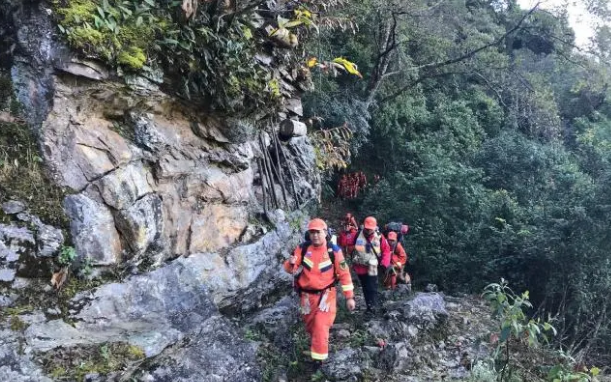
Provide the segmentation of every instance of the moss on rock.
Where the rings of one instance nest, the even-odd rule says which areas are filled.
[[[137,346],[122,342],[116,342],[89,346],[78,346],[66,348],[58,348],[40,355],[43,363],[43,368],[48,375],[55,379],[82,381],[87,374],[99,374],[104,377],[111,373],[124,370],[131,364],[145,358],[145,354],[143,350]]]

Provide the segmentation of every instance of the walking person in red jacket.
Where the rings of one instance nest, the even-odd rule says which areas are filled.
[[[388,269],[391,259],[391,250],[387,241],[384,236],[376,232],[377,226],[377,222],[374,217],[370,216],[364,219],[363,229],[355,238],[353,243],[354,247],[352,254],[352,258],[353,268],[358,277],[362,287],[367,307],[367,313],[370,314],[377,312],[378,298],[378,264]]]

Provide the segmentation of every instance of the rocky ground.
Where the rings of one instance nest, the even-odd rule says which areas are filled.
[[[491,350],[486,338],[494,326],[488,309],[480,298],[467,296],[459,298],[446,296],[436,292],[422,292],[410,293],[406,285],[400,285],[396,292],[383,292],[384,310],[378,317],[364,317],[364,299],[357,293],[357,311],[350,313],[342,307],[339,312],[331,333],[331,355],[320,371],[315,371],[302,353],[309,345],[307,337],[297,316],[296,297],[285,297],[274,306],[246,320],[246,333],[254,340],[260,342],[259,355],[266,381],[321,381],[325,380],[342,381],[416,381],[468,380],[472,364],[487,357]]]

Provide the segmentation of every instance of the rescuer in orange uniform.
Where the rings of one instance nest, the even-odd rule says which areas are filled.
[[[284,269],[295,276],[300,265],[304,269],[297,277],[296,283],[300,299],[300,310],[306,326],[306,330],[311,338],[311,358],[315,361],[324,361],[328,358],[329,336],[329,331],[336,317],[336,293],[335,282],[339,279],[342,290],[346,298],[346,308],[351,311],[355,309],[355,302],[353,292],[353,286],[349,268],[339,247],[326,242],[327,224],[321,219],[316,218],[309,222],[308,227],[310,242],[306,242],[296,248],[289,260],[284,261]]]
[[[403,268],[408,261],[408,257],[401,243],[397,239],[397,233],[393,231],[390,231],[387,236],[387,239],[390,246],[392,255],[390,267],[388,269],[384,281],[385,287],[389,289],[396,289],[397,280],[398,276],[402,274]]]

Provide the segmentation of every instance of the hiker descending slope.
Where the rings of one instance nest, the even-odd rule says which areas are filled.
[[[386,239],[380,234],[376,232],[377,226],[377,222],[374,217],[370,216],[364,219],[363,230],[355,236],[354,247],[352,254],[352,259],[353,267],[358,277],[362,287],[367,307],[367,314],[372,314],[377,310],[378,265],[381,264],[385,269],[390,265],[391,255],[390,247]]]
[[[396,232],[390,231],[387,236],[387,239],[390,246],[392,255],[391,262],[391,266],[387,269],[384,281],[385,287],[389,289],[396,289],[397,279],[400,278],[409,284],[409,275],[403,275],[404,267],[407,263],[409,261],[408,256],[402,245],[398,240]]]
[[[309,241],[304,242],[296,248],[289,260],[285,260],[284,267],[287,272],[296,275],[295,283],[297,288],[300,300],[300,310],[306,326],[306,330],[311,338],[311,358],[316,361],[322,361],[328,358],[329,336],[329,331],[335,319],[336,313],[336,293],[335,282],[339,279],[342,290],[347,300],[346,305],[347,309],[351,311],[355,309],[355,302],[353,294],[353,286],[349,269],[340,248],[327,242],[327,224],[321,219],[312,219],[308,225]],[[302,265],[302,271],[297,275],[297,270]]]

